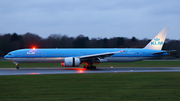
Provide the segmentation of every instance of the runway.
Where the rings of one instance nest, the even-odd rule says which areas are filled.
[[[115,68],[111,67],[99,67],[98,69],[94,70],[87,70],[83,68],[21,68],[18,70],[15,68],[0,68],[0,76],[7,75],[32,75],[49,74],[68,74],[85,73],[120,73],[133,72],[131,73],[136,72],[180,72],[180,67],[113,67]]]

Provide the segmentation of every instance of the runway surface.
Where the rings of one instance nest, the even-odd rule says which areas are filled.
[[[117,73],[134,72],[180,72],[180,67],[113,67],[115,68],[111,67],[99,67],[98,69],[94,70],[87,70],[83,68],[21,68],[18,70],[15,68],[0,68],[0,73],[1,77],[3,75],[30,75],[47,74],[67,74],[84,73]]]

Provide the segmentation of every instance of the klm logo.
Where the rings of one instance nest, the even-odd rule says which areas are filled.
[[[36,53],[30,50],[30,51],[26,53],[28,54],[34,54]]]
[[[154,41],[151,42],[151,45],[163,45],[163,41],[159,41],[161,40],[159,38],[155,38]]]

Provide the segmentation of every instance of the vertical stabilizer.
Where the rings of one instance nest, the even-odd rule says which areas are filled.
[[[165,39],[167,35],[169,28],[165,28],[163,29],[162,30],[162,31],[158,33],[158,35],[151,40],[144,48],[144,49],[148,49],[161,50],[163,45],[165,41]]]

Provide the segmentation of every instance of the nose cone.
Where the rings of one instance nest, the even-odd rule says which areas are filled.
[[[4,59],[9,60],[10,56],[9,54],[8,54],[4,56]]]
[[[8,55],[6,55],[5,54],[4,59],[7,59],[8,57]]]

